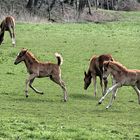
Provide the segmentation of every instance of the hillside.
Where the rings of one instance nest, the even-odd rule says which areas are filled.
[[[28,0],[24,1],[16,0],[0,0],[0,19],[3,19],[5,16],[10,15],[14,16],[15,17],[17,21],[30,22],[48,22],[48,20],[52,22],[96,22],[96,23],[100,22],[111,21],[115,21],[120,20],[121,16],[120,12],[111,10],[105,10],[98,8],[98,10],[96,10],[95,6],[93,6],[91,7],[91,11],[92,15],[91,16],[88,12],[88,7],[85,7],[83,11],[80,13],[80,17],[79,15],[75,8],[76,7],[66,3],[64,3],[63,8],[64,8],[63,11],[62,11],[60,3],[56,2],[53,6],[49,14],[48,11],[48,4],[44,2],[40,8],[36,7],[28,8],[27,10],[27,4]],[[132,6],[129,4],[132,8],[137,9],[139,4],[137,3],[136,5],[135,2]]]

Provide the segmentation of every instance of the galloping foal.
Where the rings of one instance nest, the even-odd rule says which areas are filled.
[[[84,73],[85,77],[84,78],[84,89],[86,90],[89,86],[91,84],[91,80],[93,77],[94,90],[94,94],[96,97],[96,88],[97,90],[96,83],[96,78],[98,75],[100,79],[100,83],[102,90],[102,95],[104,95],[106,91],[108,82],[107,78],[105,81],[104,79],[104,91],[103,88],[103,84],[102,80],[103,76],[103,71],[102,69],[104,60],[105,61],[109,61],[107,60],[113,61],[113,59],[111,55],[109,54],[102,54],[104,55],[96,56],[95,56],[90,59],[90,63],[89,68],[87,74],[85,71]]]
[[[27,68],[29,74],[29,78],[26,80],[26,84],[25,93],[26,97],[28,97],[28,86],[33,89],[36,93],[43,94],[43,92],[36,89],[32,86],[32,84],[35,78],[50,77],[51,80],[57,84],[60,85],[63,90],[64,94],[64,101],[67,101],[67,92],[66,87],[64,81],[62,81],[61,76],[61,72],[60,65],[62,65],[63,61],[63,59],[61,55],[57,53],[55,53],[55,55],[57,59],[57,64],[51,63],[44,63],[39,61],[35,58],[33,54],[26,49],[22,49],[20,53],[18,55],[14,63],[16,65],[21,62],[24,61],[25,64]]]
[[[116,93],[118,88],[119,88],[123,86],[132,86],[133,88],[136,92],[138,96],[138,101],[140,105],[140,70],[130,70],[125,67],[121,64],[117,62],[105,61],[103,65],[103,80],[104,78],[105,80],[110,73],[113,77],[115,81],[115,84],[107,90],[106,94],[99,100],[99,104],[103,103],[102,102],[109,93],[114,90],[116,92],[113,92],[112,97],[107,107],[106,106],[107,110],[112,104],[114,98],[115,100]]]
[[[14,47],[15,45],[15,21],[13,17],[11,16],[6,17],[1,23],[0,26],[1,29],[0,34],[0,45],[1,45],[4,39],[4,35],[5,31],[8,31],[12,40],[12,43]]]

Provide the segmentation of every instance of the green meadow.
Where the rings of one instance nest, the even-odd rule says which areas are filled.
[[[109,53],[118,61],[130,69],[140,69],[140,12],[124,13],[124,19],[116,22],[109,22],[98,24],[91,23],[51,24],[52,23],[44,24],[18,23],[16,25],[16,46],[14,49],[11,44],[11,40],[8,33],[5,34],[5,41],[0,47],[0,139],[3,140],[70,140],[116,140],[124,139],[129,140],[140,140],[140,106],[135,91],[130,87],[122,87],[119,91],[112,107],[107,110],[105,108],[109,101],[111,96],[110,93],[101,105],[97,105],[98,101],[101,97],[101,90],[98,78],[98,86],[97,97],[94,97],[93,92],[93,85],[92,83],[86,92],[83,88],[84,84],[83,80],[84,76],[84,71],[88,69],[89,60],[93,55],[97,55]],[[36,79],[33,84],[38,89],[43,91],[44,95],[36,94],[33,90],[29,88],[29,96],[27,99],[24,94],[25,86],[25,80],[28,76],[24,62],[14,66],[14,61],[21,48],[26,48],[34,54],[40,61],[50,61],[56,63],[57,61],[54,55],[55,52],[61,53],[63,57],[64,61],[61,67],[62,73],[62,77],[66,84],[68,92],[68,101],[63,103],[63,94],[61,88],[50,80],[49,78]],[[111,87],[111,80],[108,86]]]

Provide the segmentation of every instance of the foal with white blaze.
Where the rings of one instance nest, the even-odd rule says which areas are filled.
[[[43,92],[38,90],[32,86],[32,84],[35,78],[39,78],[48,77],[54,82],[60,86],[63,90],[64,94],[64,101],[67,101],[67,92],[66,87],[64,81],[62,81],[61,76],[61,72],[60,65],[62,65],[63,61],[63,59],[61,55],[57,53],[55,53],[55,55],[57,59],[57,64],[52,63],[48,62],[48,63],[38,61],[31,52],[30,52],[26,49],[22,49],[20,53],[18,55],[14,63],[16,65],[23,61],[24,61],[25,64],[27,68],[28,74],[29,72],[29,77],[26,81],[26,85],[25,92],[26,97],[28,97],[28,86],[33,89],[36,93],[43,94]]]
[[[107,90],[106,94],[99,100],[99,104],[103,103],[102,102],[109,93],[114,90],[116,92],[113,92],[112,97],[107,107],[105,108],[109,108],[112,104],[113,100],[115,97],[115,96],[117,89],[123,86],[132,86],[133,88],[136,92],[138,96],[138,102],[140,105],[140,70],[130,70],[125,67],[121,64],[117,62],[113,61],[105,61],[103,65],[103,79],[106,79],[109,74],[111,74],[112,75],[114,80],[115,80],[115,84]]]

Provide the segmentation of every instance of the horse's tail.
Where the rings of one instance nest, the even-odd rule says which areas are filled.
[[[58,53],[55,53],[55,55],[57,59],[58,63],[57,63],[59,66],[63,64],[63,60],[62,56]]]

